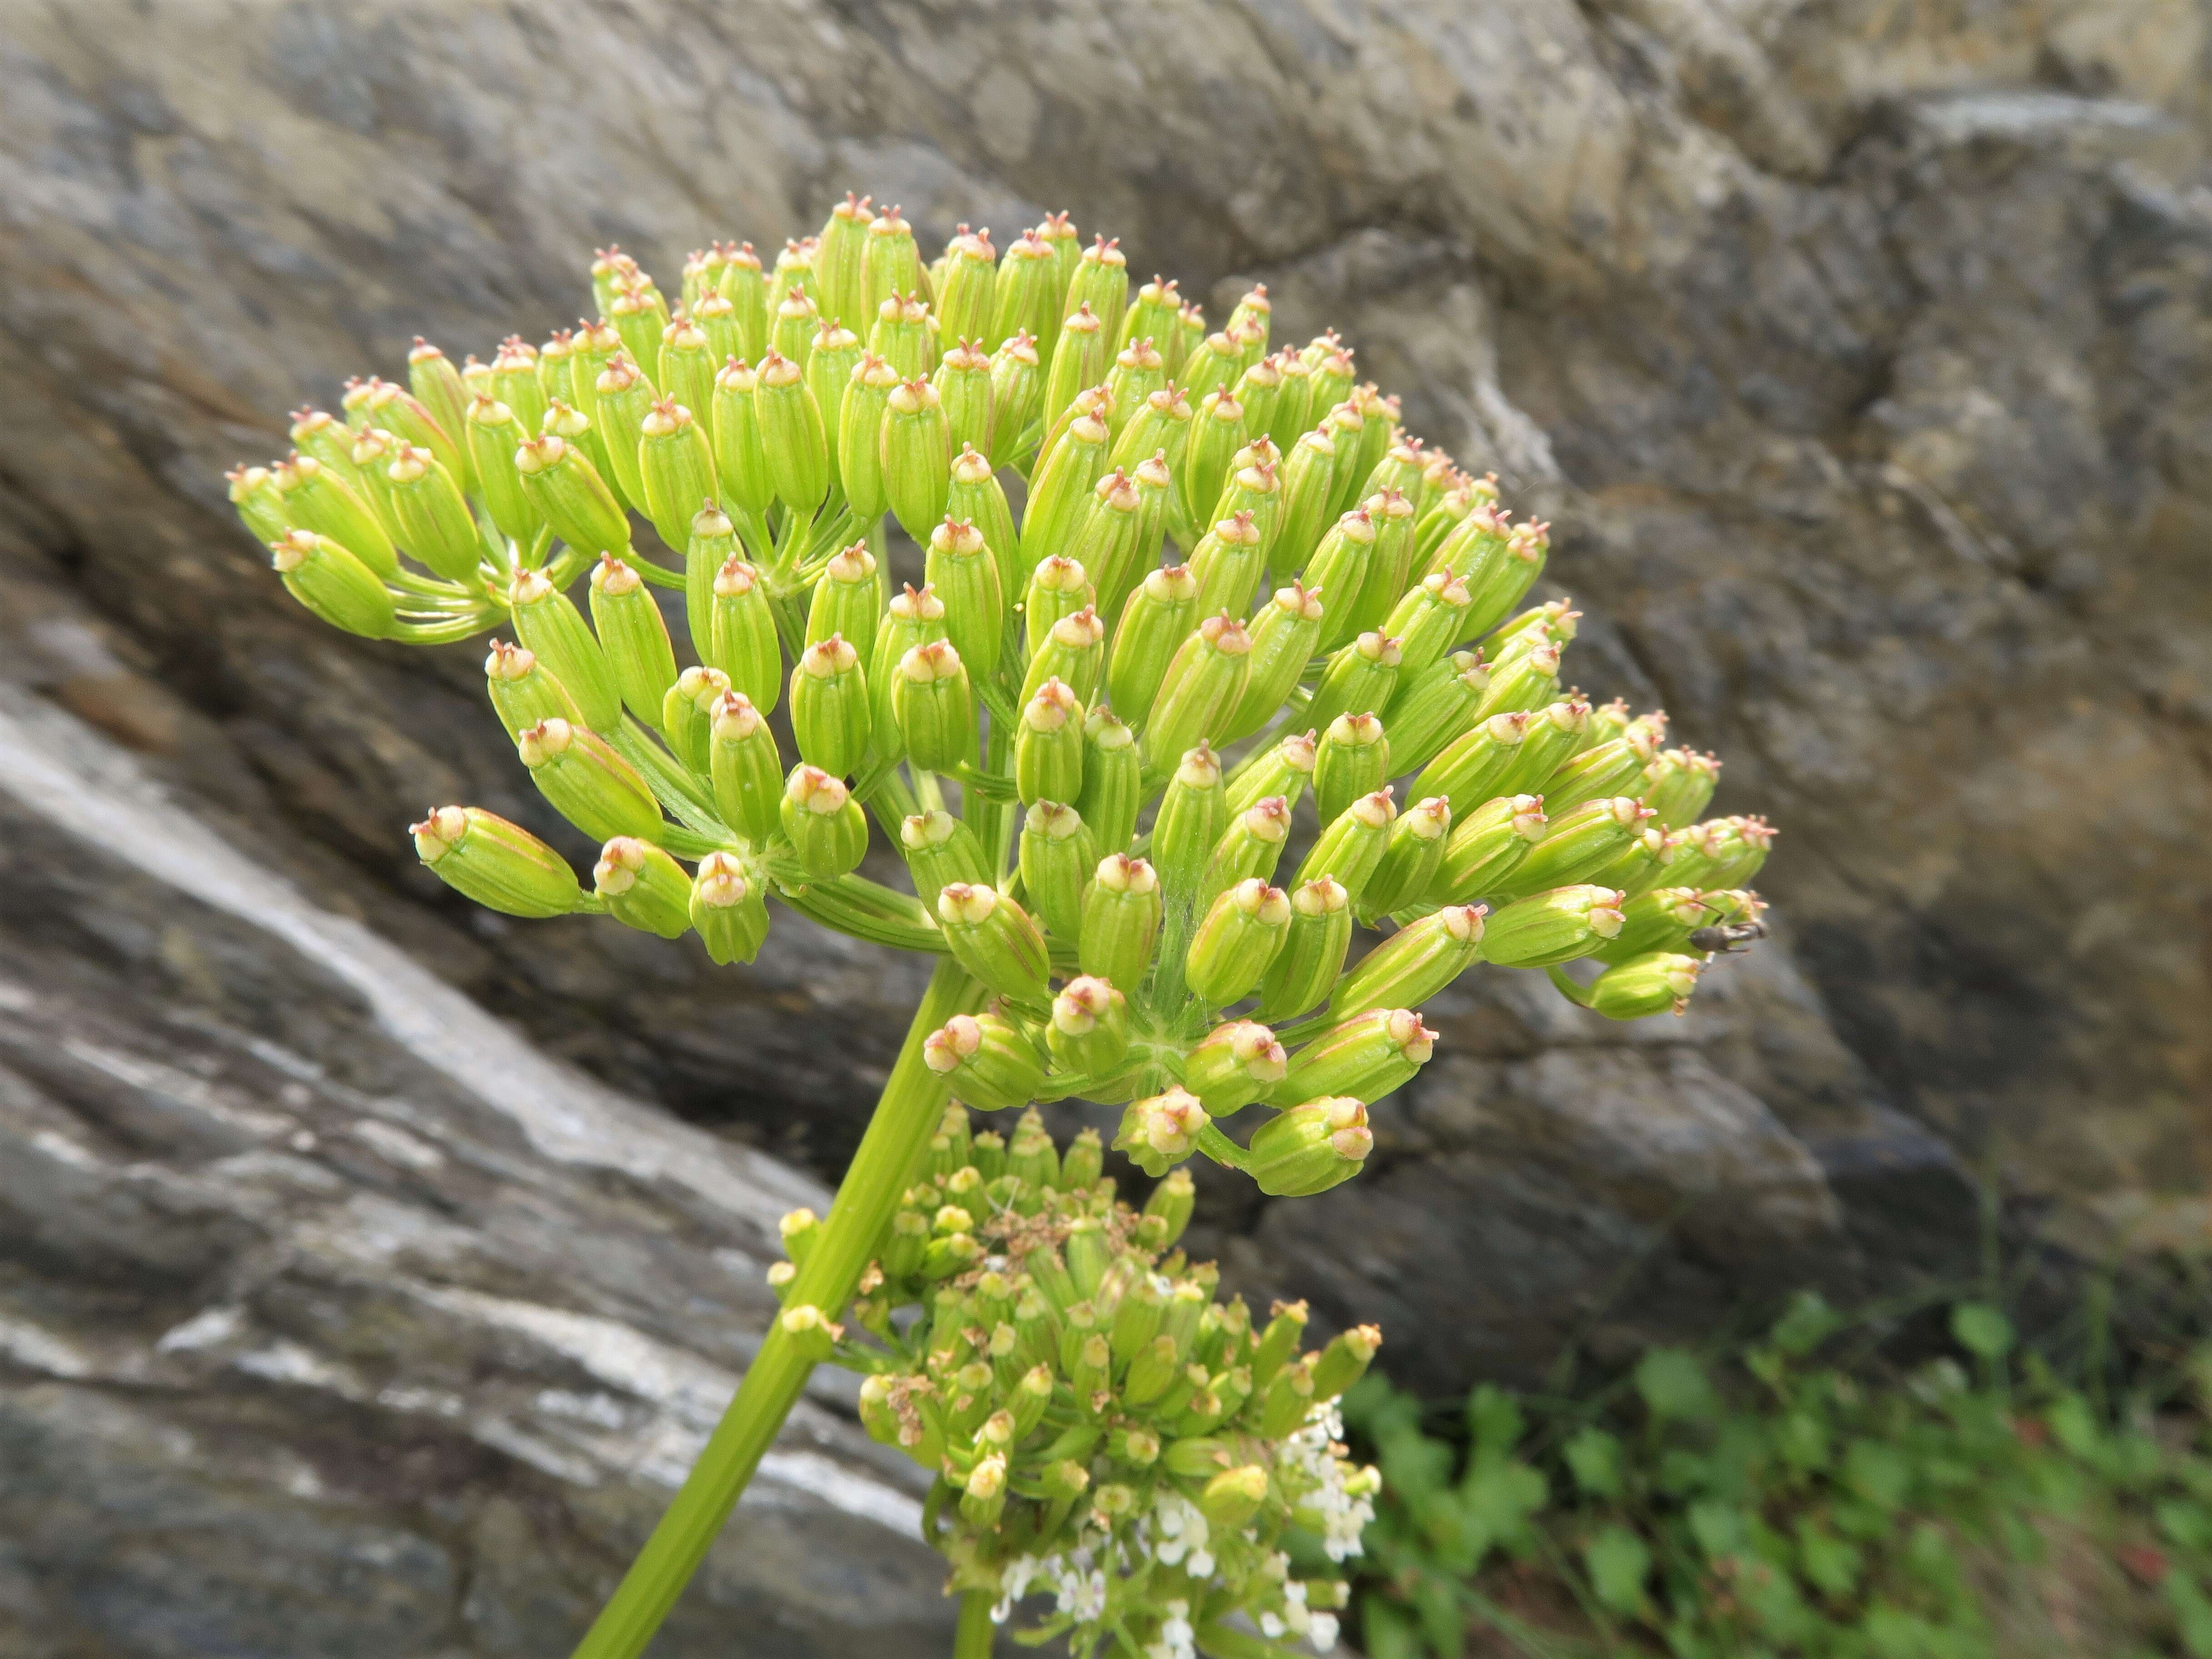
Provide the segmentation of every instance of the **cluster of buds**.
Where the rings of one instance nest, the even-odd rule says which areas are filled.
[[[1347,1462],[1333,1401],[1365,1371],[1382,1336],[1363,1326],[1304,1352],[1304,1304],[1279,1304],[1260,1328],[1242,1299],[1217,1300],[1218,1271],[1176,1249],[1194,1201],[1187,1171],[1159,1182],[1140,1212],[1119,1200],[1097,1134],[1087,1131],[1061,1152],[1032,1110],[1010,1135],[974,1131],[967,1111],[954,1105],[933,1144],[926,1177],[904,1194],[851,1312],[834,1326],[811,1306],[782,1315],[863,1377],[860,1417],[875,1439],[903,1450],[937,1478],[926,1507],[927,1535],[951,1562],[953,1588],[988,1594],[1002,1622],[1024,1596],[1054,1597],[1029,1640],[1060,1636],[1078,1656],[1121,1638],[1114,1651],[1191,1659],[1194,1650],[1226,1651],[1213,1637],[1241,1613],[1263,1633],[1331,1647],[1346,1589],[1331,1569],[1358,1553],[1379,1478]],[[802,1210],[784,1223],[789,1261],[771,1270],[771,1282],[789,1284],[818,1224]]]

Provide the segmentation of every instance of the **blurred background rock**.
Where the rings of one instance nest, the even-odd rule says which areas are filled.
[[[282,452],[285,412],[358,372],[396,373],[418,331],[459,355],[574,320],[591,247],[617,239],[672,283],[685,250],[722,234],[775,249],[851,186],[903,204],[932,249],[962,220],[1007,236],[1058,207],[1218,310],[1263,279],[1282,339],[1336,325],[1422,432],[1557,526],[1549,587],[1586,605],[1571,677],[1672,713],[1677,738],[1727,759],[1718,809],[1772,814],[1777,941],[1711,975],[1687,1018],[1607,1028],[1529,977],[1486,970],[1430,1012],[1446,1042],[1419,1083],[1377,1111],[1378,1154],[1358,1182],[1291,1207],[1209,1191],[1199,1237],[1248,1289],[1381,1320],[1396,1377],[1437,1392],[1705,1331],[1798,1284],[1849,1298],[1967,1269],[1986,1191],[2021,1231],[2087,1260],[2201,1255],[2212,1236],[2212,40],[2205,0],[2000,5],[1684,0],[945,5],[23,1],[0,15],[0,1650],[31,1656],[557,1653],[607,1589],[745,1363],[780,1210],[818,1197],[857,1136],[920,981],[914,968],[784,921],[757,971],[586,920],[520,927],[465,906],[414,867],[403,825],[454,799],[544,821],[481,699],[478,647],[429,653],[345,642],[289,605],[223,501],[222,468]],[[826,1384],[657,1652],[938,1652],[947,1622],[912,1528],[914,1483],[846,1427]]]

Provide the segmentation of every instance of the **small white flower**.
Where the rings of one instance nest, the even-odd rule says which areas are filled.
[[[1312,1614],[1307,1638],[1312,1647],[1319,1653],[1328,1653],[1334,1648],[1339,1638],[1339,1620],[1333,1613],[1316,1613]]]

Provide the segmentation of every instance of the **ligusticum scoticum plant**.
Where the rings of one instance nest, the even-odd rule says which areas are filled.
[[[1547,562],[1547,526],[1511,521],[1495,488],[1413,438],[1334,334],[1271,351],[1269,300],[1255,288],[1216,330],[1164,280],[1131,289],[1121,252],[1054,216],[1004,250],[965,226],[930,264],[902,215],[850,198],[765,270],[749,245],[718,244],[686,262],[677,304],[617,249],[591,264],[595,315],[535,347],[510,337],[488,365],[417,342],[405,383],[349,381],[338,414],[300,412],[285,460],[231,473],[231,500],[301,605],[351,634],[433,646],[489,633],[488,699],[550,806],[602,848],[587,887],[552,846],[481,808],[441,805],[411,828],[423,863],[477,903],[522,918],[590,913],[750,963],[770,932],[770,898],[824,927],[938,962],[869,1129],[826,1218],[795,1212],[773,1279],[784,1309],[692,1474],[578,1653],[629,1659],[652,1637],[819,1362],[863,1370],[863,1420],[936,1475],[927,1528],[963,1596],[957,1652],[980,1656],[1016,1601],[1051,1592],[1042,1632],[1138,1659],[1269,1655],[1286,1638],[1326,1646],[1375,1477],[1342,1463],[1332,1405],[1381,1340],[1364,1326],[1301,1357],[1302,1308],[1277,1308],[1263,1328],[1174,1248],[1192,1203],[1185,1159],[1201,1155],[1284,1198],[1318,1194],[1358,1174],[1372,1146],[1366,1107],[1412,1077],[1433,1048],[1419,1006],[1477,961],[1545,970],[1575,1002],[1616,1019],[1681,1009],[1711,956],[1757,936],[1768,827],[1756,817],[1699,820],[1719,770],[1711,757],[1663,748],[1664,715],[1591,705],[1559,679],[1578,615],[1565,599],[1521,609]],[[1126,1107],[1114,1147],[1158,1183],[1139,1214],[1118,1200],[1095,1137],[1059,1150],[1032,1115],[1006,1138],[966,1116],[1073,1097]],[[888,592],[889,520],[921,548],[923,582]],[[876,830],[903,857],[912,893],[859,873]],[[1249,1107],[1263,1119],[1240,1141],[1222,1123]],[[672,631],[653,589],[682,593]]]

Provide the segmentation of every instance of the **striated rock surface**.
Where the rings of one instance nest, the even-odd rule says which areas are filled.
[[[200,1652],[283,1601],[358,1582],[362,1648],[556,1649],[657,1501],[656,1462],[700,1431],[757,1318],[760,1207],[793,1181],[732,1139],[832,1175],[856,1135],[920,975],[786,920],[756,972],[588,921],[520,928],[465,908],[413,869],[399,826],[430,802],[468,799],[550,827],[481,705],[477,650],[428,654],[343,643],[289,607],[222,503],[221,468],[281,447],[283,411],[428,335],[458,352],[574,317],[589,247],[617,238],[664,273],[708,235],[799,234],[848,185],[902,202],[932,239],[966,219],[1006,233],[1060,205],[1217,305],[1263,278],[1291,337],[1334,323],[1425,431],[1556,525],[1553,582],[1589,612],[1570,664],[1586,690],[1667,705],[1683,739],[1727,756],[1721,809],[1769,811],[1785,831],[1762,883],[1784,919],[1775,944],[1716,971],[1686,1019],[1610,1028],[1522,975],[1487,973],[1430,1012],[1447,1039],[1430,1072],[1377,1115],[1379,1154],[1359,1182],[1293,1212],[1210,1187],[1200,1235],[1248,1285],[1383,1319],[1398,1374],[1440,1389],[1704,1328],[1789,1284],[1863,1290],[1972,1262],[1975,1170],[2055,1237],[2084,1249],[2202,1249],[2212,1223],[2212,878],[2200,828],[2212,811],[2212,8],[2200,0],[1974,8],[1636,0],[1015,8],[410,3],[95,3],[12,8],[0,42],[0,666],[13,722],[97,779],[121,750],[191,823],[114,837],[0,779],[13,834],[0,915],[10,1037],[0,1130],[49,1151],[1,1200],[9,1435],[1,1534],[56,1553],[0,1557],[0,1608],[63,1652]],[[367,945],[383,939],[558,1061],[723,1133],[714,1140],[630,1107],[589,1157],[351,984],[289,923],[246,920],[176,872],[171,836],[210,840]],[[938,1615],[929,1568],[818,1498],[729,1547],[684,1640],[766,1630],[759,1651],[896,1650]],[[827,1414],[811,1452],[862,1468]]]

